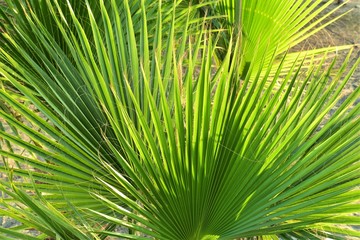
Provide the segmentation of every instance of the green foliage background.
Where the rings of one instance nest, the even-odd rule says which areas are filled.
[[[359,225],[359,219],[351,214],[358,210],[359,193],[360,111],[358,101],[360,93],[358,88],[344,101],[340,102],[340,94],[358,65],[348,66],[352,46],[333,47],[297,53],[287,53],[288,49],[335,20],[331,20],[319,27],[309,22],[334,1],[323,4],[319,1],[230,1],[115,1],[5,0],[6,4],[1,6],[0,61],[1,88],[0,93],[0,135],[1,173],[8,178],[0,180],[2,195],[0,213],[21,222],[19,226],[0,229],[2,239],[105,239],[111,237],[134,239],[229,239],[258,237],[264,239],[310,239],[360,237],[358,232],[350,229],[345,225]],[[336,58],[327,62],[333,51],[349,50],[349,55],[336,70]],[[28,232],[35,228],[39,234],[36,238]],[[119,226],[127,227],[128,233],[117,231]],[[328,120],[324,120],[332,109],[332,114]],[[330,16],[331,12],[318,21]]]

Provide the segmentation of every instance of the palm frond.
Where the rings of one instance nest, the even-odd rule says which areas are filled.
[[[260,60],[255,58],[255,62],[251,62],[254,55],[257,51],[260,55],[268,53],[265,59],[267,63],[271,61],[272,53],[281,58],[284,53],[304,40],[308,38],[344,16],[349,12],[338,15],[334,14],[342,7],[344,3],[327,12],[323,11],[336,1],[329,1],[325,2],[320,0],[312,1],[299,1],[293,0],[289,1],[279,0],[271,1],[225,0],[221,0],[214,7],[213,12],[218,15],[224,15],[228,17],[225,21],[223,18],[215,19],[213,25],[229,31],[223,31],[217,56],[222,60],[222,50],[226,53],[227,47],[230,37],[229,33],[239,27],[238,33],[242,36],[243,59],[244,57],[242,75],[245,75],[250,64],[259,69]],[[345,46],[339,47],[329,46],[326,49],[295,52],[293,56],[302,55],[307,55],[307,57],[323,57],[324,53],[335,52],[352,48],[354,46]],[[294,59],[289,57],[283,64],[290,68]],[[277,67],[275,66],[274,72]]]
[[[261,236],[265,238],[308,236],[357,236],[357,232],[348,230],[337,224],[356,224],[355,219],[348,215],[356,211],[359,198],[359,157],[360,105],[355,104],[360,95],[359,88],[341,103],[340,93],[359,64],[360,60],[347,72],[348,58],[344,61],[337,74],[333,74],[335,59],[328,67],[323,58],[318,65],[310,64],[305,72],[301,70],[307,57],[286,55],[276,64],[278,53],[274,48],[257,46],[249,59],[244,58],[244,45],[242,36],[231,33],[227,50],[220,65],[213,67],[213,57],[218,45],[206,18],[192,22],[191,17],[197,14],[197,7],[185,8],[183,0],[170,5],[166,1],[148,5],[149,1],[95,1],[96,5],[86,1],[81,12],[70,2],[52,0],[38,2],[16,0],[13,5],[19,12],[18,24],[9,18],[7,30],[1,34],[0,59],[0,75],[26,97],[33,109],[27,107],[5,88],[0,88],[0,96],[3,102],[21,115],[19,120],[5,108],[0,110],[0,116],[11,129],[1,129],[0,137],[7,142],[0,150],[4,163],[0,170],[10,180],[1,182],[2,199],[0,212],[21,222],[20,227],[0,230],[4,238],[33,238],[23,231],[33,227],[42,233],[41,237],[56,237],[66,239],[99,239],[110,236],[132,239],[228,239]],[[51,19],[51,26],[61,37],[61,42],[43,21],[41,14],[33,9],[47,8],[46,18]],[[130,233],[121,233],[111,230],[116,226],[126,226]],[[178,8],[186,21],[180,21]],[[85,24],[80,16],[86,16]],[[287,64],[290,57],[292,65]]]
[[[113,150],[131,181],[111,166],[107,165],[114,178],[122,185],[126,193],[107,183],[102,181],[113,194],[131,208],[131,212],[100,195],[96,194],[108,207],[139,222],[128,227],[161,239],[229,239],[274,234],[281,236],[314,236],[317,229],[326,228],[320,235],[336,236],[337,229],[333,235],[328,224],[342,223],[357,206],[359,177],[358,136],[353,132],[359,132],[359,106],[354,104],[359,95],[359,91],[354,92],[335,112],[327,123],[323,122],[325,115],[338,104],[340,91],[348,81],[356,66],[346,75],[339,74],[333,80],[329,78],[333,64],[321,73],[322,66],[313,67],[304,80],[299,82],[301,66],[294,64],[283,81],[279,90],[273,95],[276,79],[272,81],[270,87],[264,88],[269,79],[261,76],[261,71],[254,67],[249,67],[249,72],[241,86],[237,85],[240,68],[235,60],[241,57],[236,54],[230,59],[230,52],[239,53],[238,45],[229,51],[227,59],[213,76],[210,60],[214,50],[209,42],[199,61],[192,61],[190,53],[187,61],[189,65],[187,74],[193,78],[178,81],[180,74],[173,71],[174,87],[169,93],[164,91],[161,70],[157,79],[160,93],[160,106],[156,108],[156,99],[148,85],[144,85],[145,97],[153,107],[150,114],[155,131],[151,131],[146,121],[140,121],[140,128],[136,127],[124,108],[121,112],[134,142],[132,146],[123,138],[122,144],[126,150],[124,156],[112,146]],[[146,119],[133,93],[132,98],[139,120]],[[99,213],[100,217],[121,225],[121,220]],[[185,106],[180,105],[182,90],[186,96]],[[260,65],[270,73],[272,64]],[[173,66],[178,66],[178,56],[173,55]],[[114,130],[121,136],[121,130],[114,121]],[[217,86],[213,93],[210,83],[215,81]],[[356,236],[355,232],[344,230],[347,234]],[[168,97],[175,100],[169,105]],[[255,73],[255,81],[249,81]],[[346,68],[346,61],[341,68]],[[282,70],[281,64],[277,72]],[[193,72],[199,70],[198,75]]]

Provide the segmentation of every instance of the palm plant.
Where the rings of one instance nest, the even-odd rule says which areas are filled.
[[[330,1],[314,0],[299,1],[293,0],[288,1],[278,0],[272,1],[220,0],[212,8],[212,12],[218,15],[225,15],[226,19],[215,19],[212,24],[221,28],[225,26],[228,31],[224,31],[222,34],[220,49],[227,49],[231,32],[235,31],[242,36],[242,47],[244,62],[243,73],[245,75],[250,63],[259,69],[260,58],[252,62],[255,52],[266,54],[266,64],[270,61],[273,53],[281,59],[284,52],[321,30],[347,13],[334,17],[333,15],[344,3],[326,13],[320,14],[331,5],[335,1]],[[314,57],[322,58],[322,55],[331,51],[337,51],[347,49],[351,46],[337,46],[298,52],[294,52],[286,55],[283,63],[285,72],[292,66],[294,61],[301,55],[309,60]],[[217,56],[221,59],[222,55],[220,50]],[[275,72],[277,68],[277,63],[274,67]]]
[[[20,120],[5,110],[0,110],[0,117],[12,128],[0,131],[0,136],[6,143],[0,151],[4,163],[0,171],[8,177],[1,181],[2,199],[0,213],[18,220],[20,225],[9,229],[0,228],[3,239],[103,239],[110,236],[134,239],[229,239],[258,236],[269,239],[284,238],[309,238],[359,236],[358,232],[347,229],[346,224],[358,224],[357,218],[349,215],[357,210],[359,175],[359,120],[358,89],[341,104],[339,94],[349,80],[359,61],[347,71],[348,58],[334,73],[335,59],[328,67],[323,63],[307,66],[307,71],[301,71],[305,58],[301,56],[289,66],[287,54],[278,61],[279,51],[270,46],[254,50],[250,59],[244,52],[244,38],[230,27],[226,46],[222,31],[214,37],[214,25],[210,29],[207,21],[217,21],[212,17],[191,21],[205,5],[186,8],[185,0],[171,5],[167,2],[136,1],[83,1],[85,9],[76,10],[72,2],[42,1],[41,12],[35,1],[15,0],[11,15],[16,21],[9,19],[1,36],[0,59],[0,74],[30,102],[37,112],[18,101],[18,97],[6,88],[0,90],[1,100],[22,116]],[[218,65],[213,65],[212,58],[221,45],[225,50]],[[115,231],[116,226],[125,226],[130,230],[126,233]],[[339,105],[328,121],[323,119],[337,104]],[[36,229],[40,235],[35,237],[29,235],[28,229]],[[44,24],[44,12],[50,20]]]

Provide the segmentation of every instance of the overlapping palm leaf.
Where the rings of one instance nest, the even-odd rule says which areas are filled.
[[[149,50],[148,38],[153,39],[151,43],[156,43],[161,36],[163,9],[157,6],[152,10],[157,12],[156,27],[157,33],[151,37],[147,32],[146,15],[142,15],[142,22],[134,25],[130,6],[125,2],[118,6],[116,1],[111,2],[111,12],[104,2],[99,3],[101,7],[99,11],[101,20],[95,18],[91,4],[85,5],[91,32],[86,31],[69,2],[67,15],[62,14],[63,7],[56,1],[48,1],[42,7],[48,10],[48,16],[55,25],[51,25],[51,29],[43,24],[44,19],[38,16],[39,12],[33,11],[32,5],[23,5],[24,1],[18,1],[14,12],[15,16],[19,9],[25,9],[21,17],[9,20],[2,35],[1,58],[1,75],[30,102],[30,107],[19,100],[19,96],[6,88],[1,89],[1,100],[17,114],[10,113],[6,107],[1,112],[1,119],[10,129],[1,128],[1,138],[5,143],[0,150],[4,164],[1,168],[9,180],[2,182],[4,194],[11,189],[10,180],[21,178],[15,185],[31,192],[36,184],[36,190],[46,197],[39,202],[48,202],[48,205],[61,211],[65,217],[72,218],[75,214],[73,209],[86,216],[81,208],[101,210],[105,213],[110,210],[90,195],[94,192],[104,194],[105,188],[94,178],[100,176],[111,181],[111,177],[104,167],[103,161],[109,163],[120,171],[123,171],[106,141],[110,139],[121,150],[117,137],[110,125],[107,113],[111,112],[111,118],[119,118],[115,97],[121,99],[130,115],[134,116],[134,108],[126,87],[129,83],[137,93],[138,101],[141,101],[142,93],[141,75],[138,62],[144,55],[138,56],[137,47]],[[43,232],[38,218],[28,219],[21,211],[29,211],[28,216],[45,214],[32,208],[40,203],[25,202],[29,200],[15,194],[8,194],[5,201],[30,207],[18,210],[7,204],[2,205],[6,210],[1,213],[15,212],[10,216],[25,224],[21,229],[33,227]],[[141,32],[141,43],[135,40],[140,38],[135,32],[136,26],[142,28],[146,38]],[[146,4],[142,1],[141,8],[141,14],[145,14]],[[53,28],[60,34],[62,41],[58,42],[58,35],[53,34]],[[159,51],[152,50],[152,54],[161,56],[161,47]],[[57,233],[47,229],[46,233],[55,236]],[[29,219],[35,222],[34,226],[28,226]],[[127,126],[123,125],[123,135],[127,133]],[[189,20],[191,7],[185,15]],[[153,76],[155,69],[148,69]],[[20,237],[16,231],[13,236]],[[21,115],[21,120],[14,117]],[[97,225],[105,225],[100,221]],[[162,46],[158,43],[152,46]],[[146,110],[147,105],[143,103]]]
[[[131,1],[123,1],[121,6],[114,0],[107,7],[104,1],[99,1],[98,10],[86,3],[89,23],[84,25],[70,6],[59,6],[55,0],[46,2],[52,22],[63,40],[61,45],[37,16],[36,12],[27,11],[22,18],[28,26],[14,24],[11,28],[16,34],[7,33],[2,35],[5,44],[0,47],[0,73],[18,89],[38,112],[30,109],[4,88],[0,90],[1,99],[23,117],[18,119],[8,112],[1,110],[0,116],[12,128],[0,131],[0,137],[9,144],[2,146],[1,152],[4,162],[1,172],[9,178],[1,182],[3,197],[1,214],[10,216],[23,224],[18,227],[0,230],[4,237],[32,239],[24,230],[34,228],[42,233],[39,238],[50,237],[81,239],[101,238],[107,235],[135,239],[227,239],[256,236],[289,238],[303,236],[321,237],[325,235],[334,238],[340,234],[359,236],[357,232],[349,230],[337,224],[357,224],[357,219],[349,214],[356,211],[359,192],[355,187],[359,184],[359,130],[359,105],[354,105],[360,94],[358,89],[340,104],[340,93],[358,63],[347,73],[347,60],[335,76],[330,77],[333,65],[327,68],[322,64],[304,73],[296,60],[291,67],[285,65],[286,56],[276,70],[275,77],[269,78],[277,53],[271,48],[255,51],[248,66],[247,74],[243,75],[243,66],[248,60],[243,54],[242,39],[237,36],[232,39],[220,66],[214,68],[212,60],[217,44],[205,24],[196,31],[191,23],[192,9],[184,13],[187,20],[179,29],[176,3],[167,17],[168,28],[163,29],[162,7],[149,8],[145,1],[140,1],[137,18],[131,12]],[[113,230],[116,225],[126,226],[132,233],[120,233]],[[147,14],[149,10],[155,11],[158,17],[153,26]],[[69,11],[67,16],[60,14],[65,7]],[[336,107],[329,120],[323,119]],[[279,88],[276,80],[281,77],[282,81]],[[280,75],[286,66],[287,75]]]
[[[359,91],[354,92],[335,112],[324,125],[323,119],[340,99],[339,94],[350,75],[342,77],[341,71],[332,81],[329,77],[332,65],[325,71],[320,67],[311,70],[304,81],[299,81],[299,69],[295,67],[289,71],[279,91],[274,95],[275,80],[270,88],[263,87],[269,79],[260,76],[261,71],[250,73],[240,87],[236,85],[240,69],[235,61],[229,55],[238,48],[232,50],[216,73],[212,75],[210,57],[214,50],[210,46],[203,54],[198,77],[192,70],[195,64],[189,57],[189,76],[197,76],[185,80],[185,87],[180,84],[180,73],[173,71],[174,87],[169,94],[175,103],[170,104],[162,83],[163,76],[159,75],[158,82],[162,94],[159,108],[155,108],[156,98],[145,84],[146,97],[154,107],[151,112],[155,133],[145,120],[143,112],[133,96],[141,128],[136,128],[124,108],[123,120],[127,123],[136,147],[130,146],[124,137],[123,145],[127,146],[125,158],[121,153],[117,155],[132,183],[115,169],[108,166],[113,175],[123,186],[127,194],[104,181],[110,191],[132,209],[131,213],[126,209],[99,195],[98,197],[115,210],[139,223],[127,226],[159,239],[228,239],[274,234],[287,238],[296,237],[342,237],[337,233],[358,236],[357,232],[346,229],[335,224],[356,224],[357,218],[348,215],[357,209],[356,202],[359,192],[355,187],[359,182],[359,140],[358,136],[359,128],[359,105],[353,105],[359,95]],[[99,213],[99,217],[123,225],[123,220]],[[121,136],[121,130],[114,121],[114,130]],[[180,63],[173,56],[173,70]],[[217,82],[215,91],[209,86],[212,81]],[[182,103],[182,94],[186,95],[185,107]],[[257,77],[254,82],[249,80],[254,73]],[[122,234],[108,233],[113,236],[125,236]],[[128,199],[129,194],[137,200]],[[197,87],[193,95],[194,83]]]
[[[28,23],[29,14],[36,16],[37,21],[41,22],[43,26],[49,33],[58,46],[73,63],[71,52],[61,30],[53,17],[49,5],[58,5],[58,10],[56,10],[57,17],[61,17],[66,20],[61,22],[65,28],[62,30],[67,32],[71,31],[74,37],[79,37],[75,27],[76,23],[72,20],[70,10],[76,17],[78,22],[82,27],[82,33],[86,36],[90,46],[94,46],[94,40],[92,35],[92,31],[86,5],[88,4],[92,11],[93,18],[97,22],[100,33],[103,34],[107,31],[104,26],[100,8],[99,1],[95,0],[88,1],[84,0],[72,0],[68,1],[64,0],[59,1],[45,0],[4,0],[4,2],[0,7],[0,30],[11,34],[13,40],[24,48],[28,52],[33,52],[32,48],[26,48],[28,45],[21,35],[33,36],[36,39],[35,33]],[[173,7],[173,1],[165,1],[161,2],[146,0],[144,2],[145,8],[149,10],[146,12],[148,24],[149,38],[155,39],[158,31],[168,32],[169,23],[171,19],[169,17]],[[189,18],[194,22],[199,21],[196,9],[212,3],[213,2],[198,4],[193,6],[185,1],[179,1],[177,4],[176,18],[178,19],[178,26],[184,25]],[[128,7],[134,23],[134,30],[136,39],[139,40],[141,30],[141,15],[140,10],[141,6],[140,1],[132,1]],[[125,11],[127,11],[124,7],[122,1],[117,1],[115,4],[120,14],[119,19],[123,25],[127,22]],[[36,55],[31,56],[33,61],[42,66],[43,58],[52,58],[44,48],[44,55],[38,59]],[[8,49],[7,39],[2,37],[3,48],[8,54],[13,55],[20,54],[9,47]],[[156,31],[157,19],[158,13],[162,20],[163,26]],[[112,7],[110,1],[104,1],[104,8],[108,10]],[[9,88],[15,88],[7,81],[1,80],[1,84],[5,84]],[[14,22],[16,22],[16,27],[22,29],[21,34],[15,27]],[[38,48],[42,48],[42,44],[35,42]],[[15,56],[20,59],[22,55]],[[150,43],[155,42],[151,39]],[[71,11],[68,5],[71,5]],[[128,33],[124,32],[125,36]],[[16,91],[11,92],[16,94]]]
[[[245,75],[250,64],[255,64],[257,68],[261,62],[257,59],[254,63],[250,63],[253,59],[253,55],[257,52],[264,54],[269,52],[265,60],[267,64],[271,59],[272,52],[276,52],[276,55],[281,59],[285,52],[337,20],[348,12],[336,16],[334,14],[344,3],[329,11],[325,11],[331,4],[335,4],[336,1],[329,1],[325,2],[321,0],[311,1],[312,0],[301,1],[293,0],[289,1],[281,0],[270,1],[252,0],[220,0],[217,4],[213,6],[213,14],[227,16],[226,20],[222,19],[215,19],[212,24],[223,29],[228,29],[229,32],[223,31],[217,56],[221,59],[223,55],[221,49],[227,49],[230,39],[230,32],[234,30],[241,34],[243,43],[242,46],[245,61],[243,67],[242,74]],[[307,61],[313,61],[313,58],[321,59],[324,55],[324,53],[335,52],[351,48],[353,46],[329,46],[325,48],[308,50],[287,54],[284,63],[284,72],[287,71],[299,54],[306,57]],[[278,66],[274,66],[274,73]]]
[[[23,19],[30,27],[32,35],[28,28],[22,29],[25,24],[13,25],[8,34],[2,35],[4,41],[1,50],[1,74],[17,88],[31,102],[33,109],[29,108],[18,101],[18,97],[10,94],[4,87],[1,92],[1,99],[24,118],[20,121],[7,111],[1,111],[1,118],[16,131],[1,131],[1,137],[8,144],[1,149],[1,156],[6,159],[5,164],[2,168],[3,172],[24,178],[23,182],[16,183],[26,189],[33,189],[33,184],[29,183],[29,171],[32,172],[31,177],[37,184],[37,190],[43,194],[47,193],[46,198],[58,209],[68,208],[67,200],[76,207],[104,209],[99,202],[90,196],[90,191],[100,192],[105,189],[95,180],[94,176],[110,177],[103,167],[102,161],[110,162],[114,167],[117,163],[105,143],[105,138],[117,142],[116,138],[110,128],[104,110],[114,111],[115,106],[110,106],[113,96],[118,96],[116,92],[112,93],[109,82],[110,76],[101,74],[108,69],[100,69],[101,51],[98,59],[92,48],[93,44],[87,37],[80,23],[69,5],[68,9],[76,25],[67,26],[65,20],[60,13],[60,6],[52,6],[49,1],[47,6],[52,20],[56,23],[68,50],[69,54],[57,43],[56,39],[41,22],[37,15],[28,10]],[[116,75],[117,79],[110,79],[119,83],[125,79],[122,73],[128,71],[127,59],[122,58],[122,68],[114,68],[115,72],[108,72]],[[130,51],[122,49],[118,52],[112,52],[112,60],[119,61],[119,54],[129,57]],[[122,41],[124,48],[127,42],[122,32],[116,32],[116,40]],[[118,20],[116,30],[129,32],[131,27],[123,27]],[[98,38],[101,30],[94,25],[94,38]],[[110,51],[114,50],[117,44],[114,37]],[[41,112],[40,116],[32,110],[35,108]],[[14,146],[19,147],[19,152],[13,152]],[[101,10],[106,12],[106,7],[102,3]],[[28,156],[23,155],[23,148],[28,152]],[[112,1],[114,11],[119,11]],[[7,183],[3,182],[4,186],[10,187]],[[22,200],[14,198],[14,202]],[[128,110],[132,112],[130,104]],[[130,7],[125,4],[121,7]],[[130,20],[130,12],[127,19]],[[122,89],[119,85],[117,90]],[[113,12],[118,16],[118,12]],[[13,31],[17,33],[12,35]]]

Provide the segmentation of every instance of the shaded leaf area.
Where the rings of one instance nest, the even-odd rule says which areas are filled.
[[[214,66],[213,59],[220,43],[221,33],[217,35],[204,19],[191,20],[198,12],[198,7],[186,7],[184,0],[175,4],[123,1],[96,1],[96,5],[83,1],[84,9],[78,10],[76,6],[62,1],[17,1],[8,4],[18,16],[3,25],[6,31],[1,34],[0,59],[0,73],[41,115],[20,101],[17,94],[5,87],[0,88],[0,96],[5,107],[0,108],[0,117],[11,127],[7,131],[1,129],[0,136],[3,141],[0,152],[4,164],[0,169],[9,179],[1,181],[2,200],[0,214],[15,218],[21,225],[10,229],[0,228],[0,233],[5,239],[103,239],[107,236],[132,239],[229,239],[259,236],[264,239],[323,238],[341,239],[344,235],[359,237],[359,233],[345,228],[342,224],[358,225],[357,218],[349,215],[357,210],[359,175],[359,105],[354,104],[359,97],[360,91],[356,89],[333,113],[325,124],[322,119],[340,102],[340,94],[360,60],[347,71],[349,56],[337,71],[333,69],[336,59],[327,67],[324,56],[319,63],[309,62],[301,54],[289,65],[287,55],[281,58],[272,47],[254,52],[249,60],[245,55],[243,38],[238,34],[231,34],[222,62]],[[30,236],[23,230],[36,229],[41,233],[37,238]],[[117,225],[130,229],[129,234],[115,231]],[[13,150],[14,146],[27,151],[27,156]],[[248,61],[246,75],[242,68]],[[8,111],[8,106],[22,117]],[[149,14],[152,10],[156,16],[153,20]],[[302,70],[306,60],[307,71]],[[184,19],[179,21],[179,11]]]

